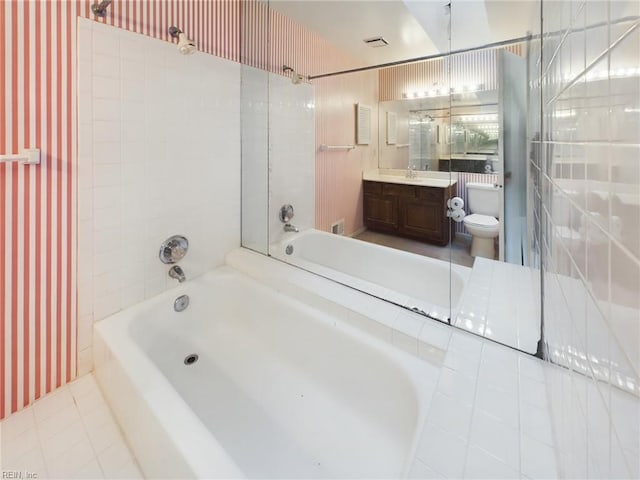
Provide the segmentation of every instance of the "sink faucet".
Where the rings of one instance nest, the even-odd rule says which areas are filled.
[[[414,170],[413,165],[409,165],[406,174],[406,178],[411,178],[409,179],[416,178],[417,175],[415,171]]]
[[[170,269],[168,273],[170,277],[176,279],[180,283],[184,282],[186,279],[184,272],[180,266],[176,265],[175,265],[170,268]]]
[[[286,223],[284,226],[284,231],[287,232],[299,232],[299,229],[293,225],[289,223]]]

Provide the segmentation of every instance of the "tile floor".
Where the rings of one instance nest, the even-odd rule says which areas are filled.
[[[429,408],[410,478],[526,478],[531,479],[558,478],[558,472],[551,420],[545,385],[545,369],[554,368],[533,357],[459,332],[453,332],[450,338],[442,365],[437,374],[436,387]]]
[[[528,353],[535,354],[541,331],[540,324],[540,282],[539,271],[508,263],[477,257],[468,281],[464,289],[457,313],[453,318],[453,325]],[[513,300],[514,295],[504,294],[512,291],[518,301]]]
[[[18,472],[26,479],[32,474],[30,478],[49,479],[139,479],[143,477],[98,387],[93,374],[88,374],[39,400],[29,407],[0,422],[0,469],[3,473]]]

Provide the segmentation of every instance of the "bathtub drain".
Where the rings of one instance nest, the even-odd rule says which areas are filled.
[[[285,249],[285,253],[288,255],[291,255],[293,253],[294,249],[293,245],[289,244],[290,245],[287,245]]]
[[[197,354],[190,354],[185,357],[184,362],[185,365],[191,365],[197,362],[199,357]]]

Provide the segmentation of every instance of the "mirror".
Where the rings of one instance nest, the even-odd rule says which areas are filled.
[[[505,31],[491,31],[493,11],[474,17],[475,2],[460,1],[445,5],[428,2],[310,2],[270,1],[272,26],[300,25],[287,34],[314,45],[320,59],[298,57],[298,65],[280,66],[281,44],[270,44],[267,58],[271,63],[265,102],[268,106],[267,169],[260,163],[259,176],[268,171],[267,192],[258,189],[266,202],[253,202],[267,221],[246,223],[249,231],[256,225],[261,245],[252,248],[433,318],[534,354],[541,338],[537,258],[526,232],[533,216],[533,200],[527,196],[532,180],[526,167],[527,61],[528,46],[524,24],[512,25]],[[391,18],[399,14],[413,25],[413,35],[395,37],[394,48],[373,50],[346,37],[349,31],[365,31],[377,23],[354,20],[365,9],[369,20],[378,18],[393,33]],[[535,2],[505,2],[499,15],[508,9],[516,19],[536,19],[529,11]],[[286,225],[279,222],[276,211],[284,204],[292,204],[297,215]],[[517,306],[506,300],[524,292],[532,293]],[[249,186],[256,175],[242,166]],[[247,136],[257,135],[247,122]]]

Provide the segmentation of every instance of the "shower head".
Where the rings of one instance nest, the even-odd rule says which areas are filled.
[[[106,15],[106,11],[107,7],[111,4],[113,0],[103,0],[98,3],[93,4],[91,7],[92,12],[97,16],[100,17],[105,17]]]
[[[186,37],[185,33],[175,26],[171,26],[169,29],[169,33],[172,38],[178,39],[178,48],[180,53],[184,55],[189,55],[194,53],[197,49],[195,43],[191,40]]]
[[[297,73],[293,68],[286,65],[283,65],[282,70],[286,73],[291,73],[291,79],[292,83],[297,85],[298,84],[302,83],[305,78],[302,74]]]

